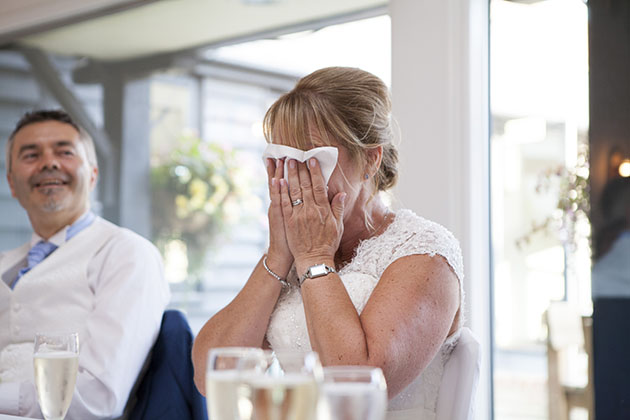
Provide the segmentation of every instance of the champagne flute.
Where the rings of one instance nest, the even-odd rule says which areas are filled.
[[[243,375],[241,385],[238,389],[238,404],[240,420],[315,420],[317,409],[319,393],[319,385],[323,379],[323,370],[316,352],[302,352],[282,351],[273,353],[273,360],[265,373]]]
[[[365,366],[334,366],[324,368],[324,381],[322,387],[322,395],[319,420],[385,420],[387,405],[387,391],[385,379],[380,368]]]
[[[79,343],[78,333],[37,333],[35,337],[34,352],[34,374],[38,400],[43,415],[46,420],[63,420],[70,405],[74,391],[78,369]]]
[[[247,347],[226,347],[211,349],[208,354],[208,360],[206,372],[206,398],[209,420],[238,420],[236,390],[242,375],[248,372],[264,372],[270,359],[270,353],[259,348]]]

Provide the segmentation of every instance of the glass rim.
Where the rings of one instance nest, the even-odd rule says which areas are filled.
[[[35,337],[52,337],[56,338],[58,337],[79,336],[79,332],[72,332],[56,331],[53,331],[49,332],[35,332]]]
[[[239,370],[236,367],[232,369],[213,369],[212,367],[216,359],[222,357],[229,359],[237,359],[243,357],[262,358],[260,359],[270,358],[272,352],[269,350],[256,347],[243,347],[233,346],[231,347],[218,347],[210,348],[207,353],[207,357],[206,374],[213,372],[224,370],[224,371],[233,370]]]
[[[74,332],[53,331],[49,332],[36,332],[33,341],[33,356],[60,351],[67,351],[79,355],[81,346],[80,345],[79,332]]]
[[[361,382],[361,380],[369,380],[370,382],[387,383],[382,370],[380,367],[359,365],[336,365],[334,366],[327,366],[323,368],[324,382],[331,383],[337,382],[341,383],[346,382]]]
[[[304,363],[308,365],[319,365],[321,370],[321,361],[317,352],[312,350],[303,351],[299,350],[298,351],[292,350],[272,350],[272,354],[273,358],[277,360],[280,365],[284,365],[288,363]]]

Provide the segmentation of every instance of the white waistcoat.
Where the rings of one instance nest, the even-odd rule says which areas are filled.
[[[87,266],[99,249],[116,233],[117,227],[107,223],[95,223],[78,234],[76,239],[67,242],[57,249],[47,258],[21,277],[12,292],[4,282],[0,282],[0,380],[9,381],[29,380],[32,370],[32,351],[35,332],[69,331],[78,332],[80,341],[85,332],[85,322],[93,306],[94,294],[87,277]],[[0,261],[0,273],[13,272],[11,268],[22,261],[30,244],[5,253]]]

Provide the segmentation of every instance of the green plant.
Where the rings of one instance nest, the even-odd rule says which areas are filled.
[[[164,255],[167,244],[178,239],[186,244],[189,280],[197,285],[206,254],[227,227],[237,222],[243,215],[243,201],[252,194],[248,178],[242,171],[235,151],[214,143],[205,142],[194,136],[185,136],[178,139],[177,147],[164,157],[154,159],[151,170],[153,240]]]

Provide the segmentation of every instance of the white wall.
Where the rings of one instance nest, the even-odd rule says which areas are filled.
[[[392,89],[395,117],[399,123],[402,135],[401,145],[400,181],[395,193],[401,207],[410,208],[422,216],[443,224],[460,240],[464,257],[467,325],[471,327],[483,347],[482,375],[477,394],[476,419],[491,419],[491,373],[489,213],[489,155],[488,124],[489,120],[488,85],[488,0],[390,0],[390,13],[392,20]]]

